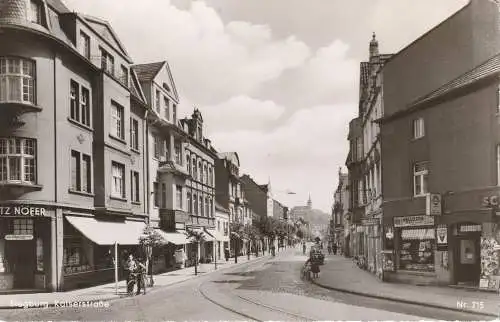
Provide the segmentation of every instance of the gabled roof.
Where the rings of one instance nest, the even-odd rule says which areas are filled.
[[[411,107],[425,103],[438,98],[452,91],[460,89],[480,80],[500,73],[500,53],[492,58],[468,72],[459,76],[459,77],[453,80],[434,91],[414,101],[410,106]]]
[[[144,94],[140,85],[139,80],[136,73],[133,68],[130,70],[131,76],[130,88],[132,95],[133,95],[142,103],[146,105],[147,104],[147,100]]]
[[[240,165],[240,161],[237,152],[222,152],[224,153],[219,153],[218,155],[220,159],[225,159],[234,163],[239,167]]]
[[[136,72],[140,81],[143,82],[149,82],[153,80],[162,68],[165,65],[166,61],[161,61],[163,62],[148,63],[144,64],[138,64],[133,66],[133,68]]]
[[[79,14],[79,15],[88,25],[93,30],[107,41],[108,41],[111,46],[120,52],[126,57],[129,63],[132,63],[132,61],[124,46],[117,35],[114,31],[110,24],[106,21],[89,15]]]
[[[166,61],[159,62],[150,63],[142,64],[138,64],[133,67],[136,71],[138,75],[140,82],[152,82],[157,76],[163,68],[166,68],[170,82],[169,86],[172,94],[175,99],[179,102],[179,98],[174,79],[171,70],[169,63]]]

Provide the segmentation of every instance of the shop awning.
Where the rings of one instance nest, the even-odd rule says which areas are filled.
[[[157,229],[158,232],[162,237],[165,241],[176,245],[182,245],[190,243],[187,237],[184,233],[176,232],[166,232],[160,229]]]
[[[216,240],[215,235],[216,235],[215,230],[209,229],[205,229],[205,236],[204,234],[205,241],[212,241]]]
[[[69,223],[75,227],[79,232],[93,242],[99,245],[112,245],[116,243],[122,245],[139,245],[139,239],[143,232],[146,226],[145,222],[133,221],[115,222],[103,221],[90,217],[65,216]]]

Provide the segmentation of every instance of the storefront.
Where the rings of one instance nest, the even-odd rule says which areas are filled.
[[[431,284],[436,282],[435,251],[436,253],[436,237],[435,216],[420,215],[416,216],[393,217],[393,226],[385,227],[385,243],[393,233],[394,235],[395,246],[394,259],[395,266],[392,272],[390,270],[392,262],[389,249],[383,251],[384,257],[383,261],[385,266],[384,275],[388,280],[411,283]],[[394,233],[390,230],[394,227]]]
[[[64,276],[63,285],[63,290],[85,287],[113,281],[115,274],[114,262],[115,244],[118,250],[120,278],[124,278],[123,267],[129,254],[141,257],[145,256],[139,246],[139,238],[142,234],[145,227],[144,221],[121,220],[117,221],[101,220],[91,216],[79,216],[71,214],[67,214],[64,221],[63,260],[63,272]]]
[[[54,211],[41,207],[35,207],[23,205],[18,205],[14,206],[0,206],[0,292],[15,292],[18,290],[47,290],[51,289],[51,271],[52,267],[51,262],[51,217],[54,217]]]
[[[184,263],[185,245],[189,243],[187,236],[184,232],[176,231],[168,232],[158,229],[158,233],[162,236],[166,243],[163,247],[159,247],[156,251],[153,249],[153,272],[158,273],[177,268],[183,267]]]

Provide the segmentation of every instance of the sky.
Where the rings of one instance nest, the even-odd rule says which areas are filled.
[[[203,113],[205,133],[219,152],[237,151],[241,165],[240,173],[247,173],[261,185],[270,182],[275,198],[289,207],[305,205],[310,194],[314,208],[331,213],[333,194],[338,182],[339,166],[344,168],[348,150],[348,122],[357,115],[359,83],[359,63],[368,59],[368,45],[374,31],[378,39],[380,53],[396,53],[465,5],[467,0],[204,0],[64,0],[70,9],[108,20],[136,64],[168,60],[180,97],[179,113],[181,117],[191,115],[195,106]]]

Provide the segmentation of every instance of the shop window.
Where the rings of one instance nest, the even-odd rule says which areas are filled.
[[[68,274],[77,273],[90,270],[90,267],[87,262],[83,248],[80,242],[68,242],[68,244],[64,246],[63,258],[63,265],[65,268],[65,273]]]
[[[435,234],[435,230],[432,228],[416,228],[414,229],[401,229],[400,234],[401,240],[399,252],[399,268],[405,270],[430,272],[434,272],[434,256]]]
[[[13,234],[16,235],[33,235],[33,220],[31,219],[14,219],[13,224]]]
[[[43,246],[43,242],[42,238],[38,238],[36,242],[36,251],[37,267],[37,271],[42,272],[44,271],[44,257]]]

